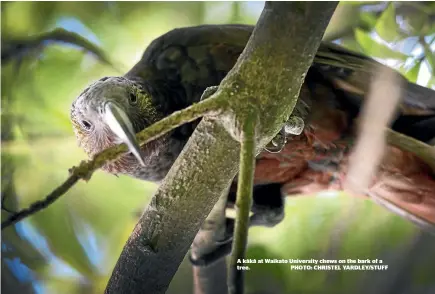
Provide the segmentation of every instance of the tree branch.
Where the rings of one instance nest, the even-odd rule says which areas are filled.
[[[79,47],[91,53],[102,62],[117,69],[105,54],[103,50],[82,36],[76,33],[68,31],[62,28],[55,28],[57,29],[24,39],[8,39],[2,40],[1,57],[2,64],[4,64],[16,59],[18,63],[16,71],[18,72],[22,56],[30,51],[40,49],[46,46],[51,42],[53,43],[58,42],[71,44]],[[65,181],[42,200],[34,202],[28,207],[17,212],[9,210],[5,206],[6,195],[2,196],[1,209],[11,215],[0,225],[2,230],[7,227],[12,225],[37,212],[46,208],[58,199],[80,180],[78,173],[70,172],[71,174]]]
[[[106,55],[103,50],[93,43],[80,35],[76,33],[68,31],[62,28],[57,28],[51,31],[43,33],[39,35],[29,37],[28,39],[14,40],[2,40],[3,45],[1,51],[1,60],[3,63],[7,63],[15,58],[20,57],[28,51],[34,50],[45,46],[50,42],[68,43],[82,48],[91,53],[102,62],[117,69],[116,68]]]
[[[434,54],[431,49],[429,45],[425,40],[424,37],[420,37],[419,40],[420,43],[424,50],[424,56],[426,59],[431,68],[431,71],[434,72],[435,70],[435,59]]]
[[[243,265],[243,260],[246,254],[246,248],[248,239],[249,217],[252,204],[255,163],[255,129],[257,120],[254,113],[245,118],[242,128],[242,136],[240,159],[240,170],[238,180],[236,203],[236,209],[237,215],[235,224],[234,239],[230,264],[229,283],[229,293],[244,293],[244,270],[237,269],[237,267]],[[241,264],[237,261],[241,259]]]
[[[218,91],[211,97],[220,98],[228,102],[228,110],[212,119],[203,119],[186,145],[183,151],[175,162],[130,236],[115,267],[106,289],[106,293],[164,293],[189,248],[201,225],[222,193],[229,185],[235,176],[239,159],[240,119],[246,116],[246,105],[254,106],[259,123],[255,133],[256,153],[263,148],[281,128],[288,119],[296,103],[303,80],[317,50],[328,22],[337,4],[336,2],[268,2],[244,51],[234,67],[220,85]]]

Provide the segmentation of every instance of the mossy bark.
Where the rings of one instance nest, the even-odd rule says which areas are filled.
[[[253,108],[259,120],[255,130],[257,151],[264,147],[279,130],[290,115],[296,103],[298,95],[306,73],[318,48],[324,32],[338,2],[267,2],[249,42],[237,63],[221,84],[218,90],[210,99],[217,98],[223,105],[224,112],[202,120],[180,156],[176,161],[145,212],[140,219],[122,252],[106,288],[106,293],[164,293],[188,250],[201,225],[224,190],[228,188],[238,170],[240,146],[239,140],[240,124],[247,115],[247,104],[250,112]]]

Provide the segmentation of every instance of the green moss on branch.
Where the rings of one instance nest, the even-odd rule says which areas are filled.
[[[249,220],[249,216],[252,204],[253,182],[255,166],[255,131],[257,119],[256,118],[256,112],[251,109],[246,110],[252,112],[246,117],[242,123],[242,129],[241,138],[242,136],[240,159],[240,169],[238,181],[236,204],[237,217],[236,217],[233,246],[230,264],[229,294],[243,293],[244,285],[244,271],[236,268],[242,265],[238,260],[244,260],[246,253],[246,249],[248,238]]]

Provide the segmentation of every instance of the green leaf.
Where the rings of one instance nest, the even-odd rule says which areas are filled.
[[[430,46],[425,40],[422,36],[420,39],[420,43],[424,50],[425,56],[428,64],[432,73],[435,71],[435,58],[434,53],[430,47]]]
[[[355,39],[354,35],[350,35],[349,37],[342,38],[340,44],[340,46],[342,46],[351,51],[359,53],[363,53],[362,49],[361,51],[361,47],[359,44]]]
[[[361,12],[359,16],[360,18],[360,26],[365,29],[365,30],[370,31],[376,26],[377,22],[377,17],[375,13],[373,12]]]
[[[431,20],[428,20],[425,24],[422,29],[422,33],[420,33],[420,36],[429,36],[435,34],[435,21]]]
[[[41,235],[46,238],[49,248],[55,255],[80,273],[84,276],[91,278],[96,275],[96,271],[88,257],[78,238],[78,232],[83,233],[81,230],[77,230],[77,219],[71,213],[65,199],[60,199],[56,204],[43,211],[34,215],[31,219],[32,223]]]
[[[342,3],[346,5],[355,5],[359,6],[372,5],[378,4],[381,2],[379,1],[343,1]]]
[[[421,11],[414,9],[408,9],[401,13],[403,20],[403,28],[404,26],[406,31],[407,35],[422,36],[426,35],[430,28],[428,28],[430,21],[429,15],[421,12]]]
[[[360,12],[358,7],[356,6],[343,5],[342,2],[337,6],[333,16],[330,21],[323,37],[323,40],[327,41],[331,41],[349,34],[353,33],[353,28],[358,26],[360,22],[359,16]]]
[[[379,43],[372,39],[372,37],[366,32],[362,30],[357,28],[355,31],[355,37],[359,44],[367,55],[369,55],[373,57],[382,58],[386,59],[387,58],[405,61],[409,56],[403,53],[394,50],[385,45]]]
[[[420,68],[422,63],[422,61],[420,58],[413,66],[413,67],[408,70],[405,74],[406,78],[410,81],[414,83],[417,81],[419,72],[420,72]]]
[[[375,29],[379,36],[388,42],[392,42],[396,41],[401,38],[397,30],[396,16],[394,7],[393,3],[390,3],[377,21],[376,24]]]

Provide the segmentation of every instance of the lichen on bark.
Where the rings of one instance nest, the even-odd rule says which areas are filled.
[[[225,105],[223,113],[202,120],[142,216],[125,246],[115,267],[105,293],[164,293],[190,246],[201,225],[224,190],[228,188],[238,170],[240,144],[232,134],[237,134],[240,126],[240,119],[246,117],[246,105],[250,105],[260,119],[255,132],[255,140],[257,151],[263,148],[279,130],[290,115],[296,103],[300,88],[306,73],[320,44],[323,34],[338,2],[267,2],[254,31],[244,51],[234,67],[223,81],[213,96]]]

